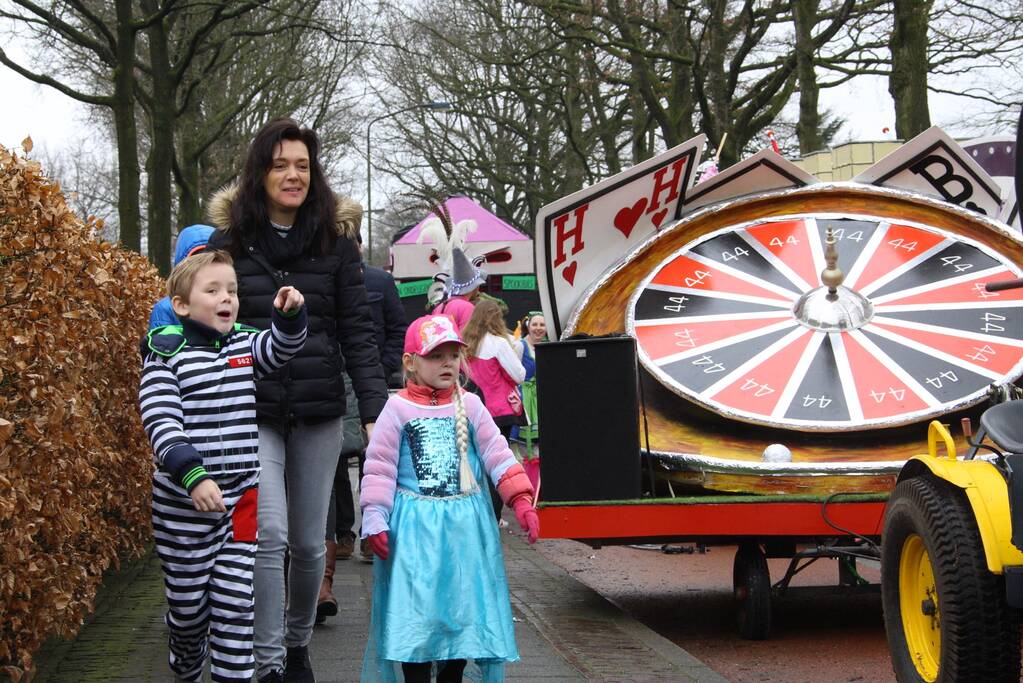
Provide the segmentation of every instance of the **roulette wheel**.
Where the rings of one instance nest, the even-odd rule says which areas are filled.
[[[992,389],[1011,384],[1023,374],[1023,290],[985,291],[985,283],[1012,280],[1023,276],[1023,242],[1002,224],[974,212],[915,192],[851,183],[831,183],[755,194],[705,207],[658,231],[591,286],[572,315],[566,334],[624,332],[636,337],[643,374],[644,414],[648,428],[648,449],[672,481],[716,490],[762,492],[888,491],[902,462],[923,447],[928,420],[950,421],[979,411]],[[767,445],[784,443],[792,457],[763,457]]]

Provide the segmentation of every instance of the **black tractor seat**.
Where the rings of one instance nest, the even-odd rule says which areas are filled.
[[[980,417],[980,424],[984,434],[989,438],[1005,453],[1023,454],[1023,400],[1015,400],[999,404],[987,409]]]

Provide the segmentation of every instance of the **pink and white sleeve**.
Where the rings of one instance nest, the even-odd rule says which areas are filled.
[[[520,356],[516,355],[514,347],[506,340],[490,334],[492,344],[495,355],[502,368],[514,384],[520,384],[525,380],[526,372]]]
[[[401,421],[397,409],[397,402],[393,397],[387,403],[377,419],[372,436],[367,447],[361,484],[360,505],[362,512],[362,523],[361,534],[363,538],[389,529],[388,522],[393,506],[396,487],[397,470],[401,432]]]

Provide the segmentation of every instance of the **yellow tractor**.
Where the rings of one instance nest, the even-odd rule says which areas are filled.
[[[899,681],[1019,681],[1021,660],[1020,622],[1023,606],[1023,399],[1022,392],[1012,384],[993,390],[995,405],[981,414],[979,431],[974,438],[968,418],[963,420],[963,431],[971,447],[962,459],[957,458],[954,441],[946,425],[932,421],[928,431],[928,454],[910,459],[903,468],[886,507],[882,539],[882,595],[887,636],[895,672]],[[1015,149],[1015,187],[1017,202],[1023,197],[1023,114],[1021,110]],[[1023,287],[1023,278],[986,285],[989,292]]]
[[[980,428],[974,437],[968,417],[962,423],[970,448],[960,459],[948,427],[935,420],[928,425],[928,453],[908,460],[886,507],[882,539],[882,590],[885,624],[895,673],[900,682],[937,681],[1020,681],[1020,611],[1023,606],[1023,402],[1012,385],[997,390],[999,402],[980,416]],[[1023,279],[1002,283],[997,289],[1023,286]]]

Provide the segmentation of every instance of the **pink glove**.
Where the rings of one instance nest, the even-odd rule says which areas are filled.
[[[520,496],[513,502],[513,509],[518,523],[523,531],[527,533],[528,542],[531,544],[537,540],[539,531],[539,520],[536,510],[525,496]]]
[[[382,560],[387,560],[389,555],[388,535],[386,531],[367,536],[367,540],[371,551],[375,554]]]

